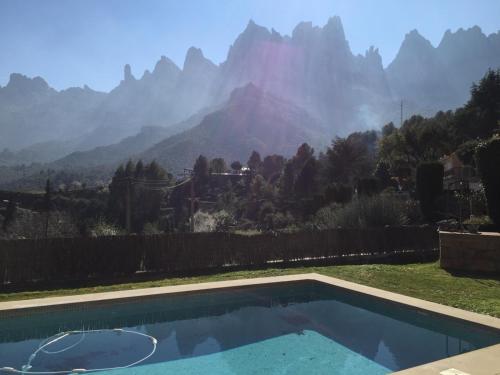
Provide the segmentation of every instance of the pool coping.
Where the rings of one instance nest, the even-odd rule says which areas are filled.
[[[399,304],[483,326],[489,328],[500,330],[500,319],[399,294],[315,273],[233,280],[148,288],[96,293],[3,302],[0,302],[0,317],[20,314],[23,315],[45,310],[64,308],[81,305],[123,301],[134,299],[173,294],[182,294],[222,289],[295,282],[300,281],[315,281]],[[448,369],[456,369],[460,372],[449,372],[449,374],[500,375],[500,344],[492,346],[401,371],[393,374],[403,375],[426,374],[424,375],[439,374]]]

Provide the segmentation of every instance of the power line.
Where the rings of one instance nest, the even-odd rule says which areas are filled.
[[[125,208],[126,212],[125,213],[126,228],[128,233],[132,232],[131,231],[131,213],[132,209],[131,205],[132,195],[132,186],[137,185],[145,187],[150,191],[159,191],[164,192],[168,190],[172,190],[176,188],[191,182],[191,211],[191,222],[193,222],[193,216],[194,212],[193,207],[194,201],[193,180],[193,176],[192,176],[177,184],[170,186],[171,180],[165,179],[150,181],[130,177],[128,178],[124,178],[116,179],[112,182],[126,183]]]
[[[123,182],[127,183],[131,185],[139,185],[147,187],[157,188],[161,187],[162,190],[167,190],[174,189],[187,183],[193,179],[190,177],[179,183],[174,185],[170,185],[171,180],[156,180],[152,181],[142,180],[134,178],[126,178],[116,179],[112,182],[117,182],[121,183]]]

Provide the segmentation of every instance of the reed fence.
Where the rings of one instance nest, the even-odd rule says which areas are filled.
[[[426,252],[438,249],[438,234],[434,227],[389,227],[358,230],[342,229],[319,231],[307,231],[292,233],[261,234],[250,236],[228,233],[177,233],[147,236],[136,235],[90,238],[59,238],[14,240],[0,241],[0,277],[4,285],[9,284],[43,281],[84,280],[91,278],[107,278],[128,276],[140,271],[170,273],[186,273],[230,266],[250,267],[255,266],[264,266],[273,262],[290,262],[317,259],[332,259],[349,256],[392,254],[410,252]]]

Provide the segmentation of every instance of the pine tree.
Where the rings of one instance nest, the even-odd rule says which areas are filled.
[[[142,160],[139,160],[136,165],[135,170],[135,178],[139,179],[143,179],[145,176],[145,168],[143,163]]]
[[[126,165],[125,170],[125,177],[133,177],[135,173],[135,165],[132,160],[129,160]]]
[[[259,153],[255,151],[253,151],[247,163],[248,168],[254,173],[259,173],[262,163],[261,157]]]

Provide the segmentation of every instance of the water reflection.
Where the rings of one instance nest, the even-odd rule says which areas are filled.
[[[157,351],[146,363],[158,363],[219,353],[253,344],[267,342],[283,337],[292,338],[281,345],[303,345],[302,358],[293,358],[286,361],[305,360],[305,356],[314,357],[322,348],[317,346],[309,355],[305,348],[316,345],[308,340],[320,340],[309,332],[314,332],[344,348],[346,352],[356,353],[391,370],[403,369],[500,342],[500,333],[430,315],[372,298],[351,293],[314,282],[300,282],[292,285],[250,288],[239,290],[228,290],[192,295],[185,295],[88,308],[80,310],[36,314],[29,317],[8,318],[0,320],[0,365],[20,368],[43,339],[61,331],[85,328],[90,329],[123,327],[130,328],[152,335],[159,341]],[[132,352],[141,353],[147,350],[143,341],[131,341],[121,349],[118,344],[113,351],[113,363],[126,363]],[[102,365],[97,358],[85,355],[87,368]],[[337,357],[336,366],[348,366],[349,355]],[[292,349],[285,346],[278,355],[287,355]],[[235,364],[234,373],[238,373],[239,364]],[[92,344],[88,341],[79,351]]]

